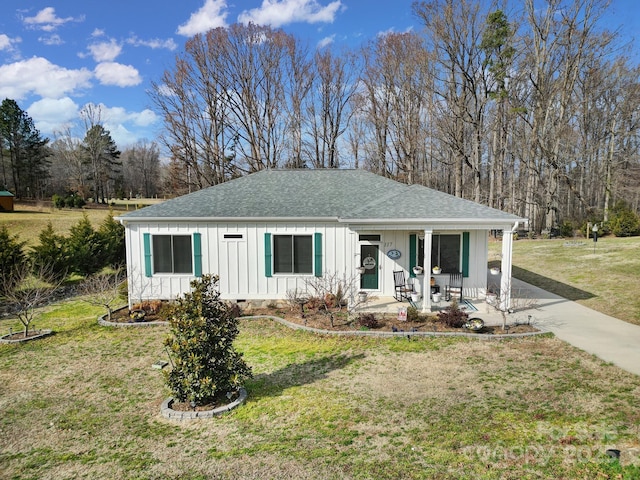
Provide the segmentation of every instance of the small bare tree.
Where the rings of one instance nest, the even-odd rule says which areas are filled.
[[[322,277],[314,277],[305,281],[305,285],[308,293],[308,297],[317,298],[320,303],[320,307],[323,313],[328,316],[332,327],[334,326],[334,321],[333,310],[341,311],[344,306],[350,314],[355,308],[369,301],[369,296],[364,302],[358,294],[359,286],[359,275],[348,276],[345,274],[326,272]]]
[[[125,271],[118,269],[110,273],[98,273],[87,277],[81,286],[80,290],[84,301],[92,305],[102,306],[106,309],[108,316],[108,320],[111,321],[113,310],[113,304],[122,298],[120,288],[126,278]]]
[[[539,305],[537,299],[533,298],[532,293],[528,290],[524,288],[513,289],[512,282],[509,280],[506,290],[510,292],[510,299],[508,308],[505,308],[503,301],[498,294],[495,301],[489,304],[490,305],[501,313],[502,319],[502,329],[506,331],[507,325],[507,314],[525,310],[538,309]],[[488,291],[499,293],[501,289],[498,285],[491,285]]]
[[[49,265],[38,265],[33,272],[30,263],[26,262],[11,269],[4,275],[0,284],[0,294],[16,313],[17,317],[24,327],[24,339],[29,336],[29,328],[35,316],[36,309],[49,303],[55,296],[62,282]]]

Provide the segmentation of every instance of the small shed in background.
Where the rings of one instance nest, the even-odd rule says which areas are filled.
[[[0,190],[0,212],[10,212],[14,211],[14,196],[11,192],[4,190]]]

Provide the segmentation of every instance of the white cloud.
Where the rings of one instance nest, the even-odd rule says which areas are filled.
[[[88,47],[89,51],[96,62],[111,62],[117,58],[122,51],[122,46],[114,39],[110,39],[110,42],[102,42],[93,44]]]
[[[122,87],[126,87],[138,85],[143,81],[137,69],[130,65],[125,65],[115,62],[104,62],[97,65],[94,71],[96,78],[104,85],[112,85]]]
[[[247,23],[252,22],[261,25],[269,25],[276,28],[294,22],[311,23],[331,23],[334,21],[336,14],[343,6],[341,0],[336,0],[325,6],[320,5],[316,0],[263,0],[262,5],[257,8],[246,10],[239,15],[238,20],[242,23]]]
[[[38,40],[44,44],[50,46],[56,46],[61,45],[65,43],[60,36],[56,34],[52,34],[52,35],[45,36],[43,37],[39,37]]]
[[[325,37],[320,40],[317,45],[318,49],[322,49],[327,46],[335,42],[335,35],[330,35],[332,36]]]
[[[66,95],[73,93],[79,89],[89,87],[92,73],[84,68],[75,70],[67,69],[53,64],[43,57],[33,57],[33,58],[0,66],[0,98],[11,98],[15,100],[20,100],[31,94],[36,94],[48,98],[61,98]]]
[[[5,51],[9,53],[14,53],[16,50],[16,44],[22,41],[20,37],[11,38],[5,34],[0,34],[0,51]]]
[[[153,125],[159,120],[156,114],[152,111],[148,109],[138,112],[131,112],[122,107],[108,107],[102,104],[92,106],[100,112],[105,129],[107,129],[120,149],[124,148],[135,143],[143,138],[147,138],[151,135],[144,128]]]
[[[178,46],[175,41],[171,38],[166,40],[158,39],[143,40],[136,37],[137,36],[132,36],[125,41],[129,44],[137,47],[142,46],[148,47],[152,49],[166,49],[172,51],[176,50]]]
[[[197,11],[192,13],[188,21],[178,27],[177,32],[178,34],[189,37],[197,34],[202,33],[214,28],[223,27],[227,26],[225,19],[228,13],[225,10],[227,6],[226,0],[205,0],[204,5]]]
[[[72,21],[80,22],[84,20],[84,15],[77,18],[71,17],[62,18],[57,16],[53,7],[46,7],[38,12],[34,17],[25,17],[23,20],[26,25],[32,28],[39,29],[45,31],[52,31],[56,29],[60,26]]]
[[[35,122],[36,126],[42,133],[49,134],[56,132],[61,132],[72,125],[78,116],[78,106],[73,100],[67,97],[56,99],[45,98],[35,102],[26,109]]]

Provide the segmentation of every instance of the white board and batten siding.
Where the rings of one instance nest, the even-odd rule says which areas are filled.
[[[218,275],[220,279],[219,286],[222,298],[233,300],[265,300],[286,298],[287,291],[297,288],[303,291],[309,275],[295,274],[273,274],[267,277],[265,267],[265,234],[278,235],[310,235],[321,234],[322,252],[322,271],[327,272],[344,272],[348,263],[349,271],[353,270],[352,232],[345,225],[337,223],[262,223],[225,223],[189,222],[143,223],[130,224],[126,231],[127,255],[127,265],[143,265],[138,269],[128,271],[130,304],[145,299],[173,300],[189,290],[191,281],[195,278],[194,274],[153,274],[149,276],[144,271],[144,260],[145,254],[144,235],[200,235],[201,249],[201,273]]]
[[[130,304],[147,299],[172,300],[190,290],[190,282],[195,278],[194,274],[148,274],[144,269],[144,235],[188,235],[199,234],[201,246],[201,274],[217,274],[220,279],[219,286],[222,298],[230,300],[274,300],[285,299],[288,291],[295,289],[306,291],[306,281],[311,277],[307,274],[266,274],[265,234],[278,235],[313,235],[320,234],[322,246],[322,273],[339,275],[352,278],[359,263],[360,240],[359,235],[363,233],[373,233],[380,234],[379,249],[379,289],[372,293],[385,296],[394,296],[393,270],[405,270],[409,275],[410,261],[409,236],[417,233],[404,230],[352,230],[347,224],[326,222],[279,222],[275,223],[261,222],[256,223],[246,222],[211,223],[205,222],[130,223],[126,231],[127,253],[127,265],[142,265],[138,268],[128,269]],[[477,298],[485,294],[487,283],[487,260],[488,232],[484,230],[470,230],[469,235],[469,271],[464,283],[465,296]],[[403,255],[398,259],[390,259],[386,253],[392,249],[398,249]],[[426,274],[414,281],[427,281],[431,276]],[[425,284],[420,291],[425,291]]]

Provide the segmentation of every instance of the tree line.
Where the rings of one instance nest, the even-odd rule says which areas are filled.
[[[250,24],[214,29],[190,39],[172,67],[152,86],[152,101],[166,123],[161,140],[171,155],[171,177],[176,189],[199,189],[266,168],[364,168],[403,182],[421,184],[527,217],[534,232],[564,224],[607,220],[616,201],[624,200],[635,213],[640,205],[638,140],[640,105],[639,67],[627,58],[628,51],[617,34],[602,27],[607,0],[524,0],[513,14],[475,0],[432,0],[413,3],[413,12],[424,27],[420,32],[391,33],[373,38],[357,49],[335,51],[328,48],[312,51],[294,36],[277,29]]]
[[[162,193],[160,154],[160,148],[156,142],[141,141],[120,151],[102,120],[101,109],[91,104],[86,105],[80,113],[84,128],[84,136],[80,139],[68,130],[56,134],[53,140],[43,137],[26,111],[22,110],[15,100],[5,99],[0,106],[0,178],[2,189],[9,190],[19,199],[53,199],[55,207],[76,207],[84,205],[90,199],[97,203],[107,203],[111,198],[152,197]]]
[[[353,49],[311,48],[298,38],[279,29],[249,24],[214,29],[189,39],[171,67],[151,86],[150,99],[165,123],[159,142],[144,142],[119,152],[101,121],[99,109],[89,106],[82,111],[86,134],[82,140],[63,133],[50,143],[33,134],[31,147],[17,147],[5,122],[4,101],[0,125],[2,180],[22,195],[72,194],[102,202],[111,197],[175,195],[214,185],[266,168],[364,168],[401,182],[420,184],[526,217],[533,232],[610,220],[612,213],[626,209],[637,215],[640,208],[640,157],[639,152],[640,104],[640,67],[628,58],[630,49],[617,34],[602,27],[608,0],[524,0],[514,9],[476,0],[431,0],[414,2],[412,9],[422,28],[418,31],[380,35]],[[22,119],[25,130],[33,133],[33,123],[15,108],[7,115]],[[160,147],[168,156],[167,164],[160,163]]]

